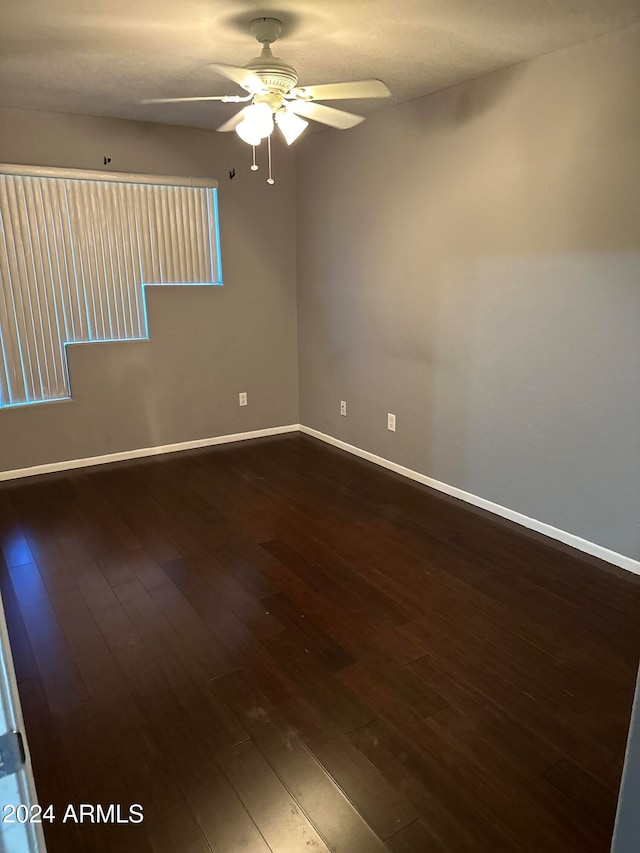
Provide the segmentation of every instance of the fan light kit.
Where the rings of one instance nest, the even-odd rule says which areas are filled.
[[[268,184],[274,185],[271,167],[271,136],[276,125],[288,145],[294,143],[309,125],[308,119],[342,130],[353,127],[363,121],[364,117],[318,103],[317,101],[390,97],[391,92],[382,81],[374,79],[297,87],[298,75],[295,69],[272,53],[271,46],[281,35],[282,21],[269,17],[262,17],[251,21],[250,30],[262,47],[260,55],[251,60],[244,67],[215,63],[209,65],[215,72],[239,85],[247,92],[247,96],[231,95],[146,100],[146,104],[215,101],[226,103],[247,103],[239,112],[217,129],[222,132],[235,131],[239,138],[253,148],[252,171],[258,171],[259,167],[256,162],[256,148],[266,139],[268,155]]]

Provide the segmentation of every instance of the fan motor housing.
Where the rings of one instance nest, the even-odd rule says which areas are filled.
[[[284,94],[296,86],[298,80],[298,76],[295,69],[282,60],[272,54],[269,56],[262,55],[254,58],[244,66],[255,73],[263,82],[268,89],[273,91],[277,91]],[[267,48],[263,53],[271,53]]]

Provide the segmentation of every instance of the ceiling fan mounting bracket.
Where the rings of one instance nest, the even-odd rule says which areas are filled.
[[[260,44],[269,45],[276,41],[280,37],[282,30],[282,23],[279,19],[268,17],[260,17],[251,21],[250,28],[252,33]]]
[[[282,31],[282,23],[279,19],[267,17],[253,19],[250,25],[251,32],[262,45],[261,54],[245,65],[246,69],[253,71],[262,81],[268,92],[286,94],[297,84],[298,77],[294,69],[278,57],[273,55],[270,45],[278,39]]]

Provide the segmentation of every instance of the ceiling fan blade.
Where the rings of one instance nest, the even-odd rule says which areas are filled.
[[[258,75],[251,71],[243,67],[219,63],[210,63],[209,66],[217,73],[236,83],[246,90],[254,94],[259,94],[266,93],[267,89]]]
[[[339,129],[348,129],[357,125],[363,121],[364,117],[331,107],[315,103],[304,101],[292,101],[288,103],[288,108],[295,113],[303,116],[317,122]]]
[[[392,95],[385,83],[376,79],[313,85],[295,88],[288,94],[306,100],[327,100],[346,99],[381,98],[388,97]]]
[[[217,131],[222,132],[226,132],[233,131],[244,118],[248,107],[244,107],[243,109],[238,112],[227,121],[219,127],[218,126]]]
[[[227,103],[238,103],[247,101],[253,96],[249,95],[246,98],[238,95],[232,95],[228,96],[207,96],[195,97],[177,98],[155,99],[147,99],[140,102],[143,104],[160,104],[171,103],[194,102],[200,102],[215,101]]]

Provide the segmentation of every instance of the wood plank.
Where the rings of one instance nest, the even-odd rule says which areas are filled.
[[[355,853],[383,853],[386,847],[314,756],[292,730],[283,729],[269,720],[257,724],[250,729],[252,740],[318,831],[330,849],[335,850],[341,847]]]
[[[261,599],[263,605],[271,613],[275,614],[283,626],[286,625],[288,633],[294,633],[299,640],[298,645],[312,648],[322,659],[330,671],[337,671],[355,662],[354,657],[335,641],[321,628],[316,624],[312,616],[306,613],[300,608],[283,593],[277,593]]]
[[[249,812],[269,846],[280,853],[299,853],[303,850],[312,849],[321,853],[327,853],[330,849],[256,747],[250,740],[220,753],[218,762],[233,785],[245,807]]]
[[[262,747],[279,740],[287,745],[287,749],[295,749],[301,754],[300,741],[305,745],[380,838],[385,838],[416,819],[416,813],[407,800],[397,794],[340,730],[332,726],[313,727],[309,736],[309,718],[311,710],[306,702],[302,710],[303,717],[291,712],[291,703],[275,708],[261,692],[255,688],[248,675],[242,669],[217,680],[213,683],[252,735],[253,739],[269,760],[269,755]],[[268,725],[277,729],[278,736],[268,729]],[[330,840],[332,833],[321,832]],[[280,775],[292,791],[285,776]],[[300,784],[305,781],[298,776]],[[305,760],[303,755],[299,763]]]
[[[446,849],[441,843],[428,829],[422,821],[416,820],[405,828],[399,831],[390,838],[387,839],[387,845],[393,853],[436,853],[436,851],[445,851]]]
[[[407,799],[394,790],[382,776],[345,735],[341,734],[334,737],[326,737],[316,740],[311,748],[314,755],[349,798],[353,804],[380,838],[387,839],[403,827],[415,820],[417,813]]]

